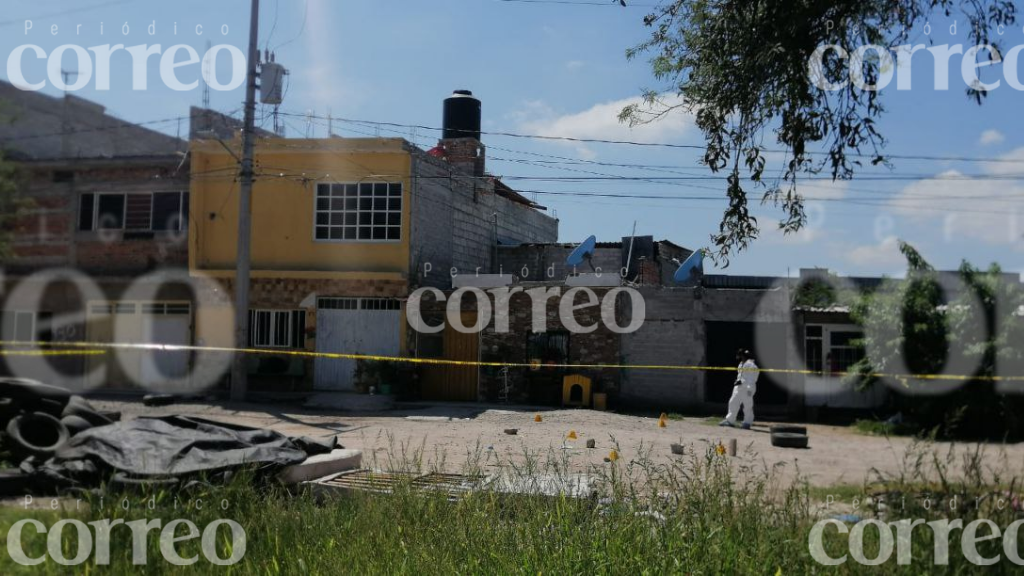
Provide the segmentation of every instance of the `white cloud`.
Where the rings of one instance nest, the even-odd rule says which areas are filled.
[[[565,67],[569,70],[577,70],[581,68],[585,65],[585,62],[578,60],[571,60],[565,63]]]
[[[827,200],[843,198],[847,196],[847,192],[849,187],[849,181],[843,180],[824,180],[811,183],[804,183],[798,182],[797,187],[797,192],[801,195],[810,203],[816,200],[827,199]]]
[[[979,143],[984,146],[993,145],[1001,143],[1005,140],[1005,136],[997,130],[993,129],[989,129],[984,131],[980,136]]]
[[[859,245],[846,250],[844,254],[845,260],[849,263],[856,266],[876,270],[880,268],[889,269],[900,266],[906,262],[899,249],[899,240],[894,236],[888,236],[876,245]]]
[[[919,180],[907,186],[892,199],[890,206],[895,213],[919,222],[933,224],[938,228],[946,241],[951,242],[964,237],[976,239],[992,245],[1007,245],[1019,250],[1024,246],[1024,212],[1021,208],[1024,195],[1024,184],[1010,180],[998,180],[968,177],[956,170],[949,170],[929,179]],[[1024,147],[999,158],[1003,160],[1020,160],[1020,162],[999,162],[985,163],[982,167],[984,175],[995,176],[1024,172]]]
[[[759,237],[759,241],[769,245],[788,246],[807,244],[820,240],[825,232],[822,228],[816,225],[809,223],[798,231],[787,234],[774,223],[770,218],[765,218],[761,223],[761,232]]]
[[[518,120],[522,131],[543,136],[606,140],[626,140],[657,143],[668,143],[677,142],[692,131],[693,124],[691,115],[681,109],[671,111],[663,117],[648,124],[631,127],[626,123],[620,122],[618,117],[623,108],[629,105],[638,104],[647,112],[656,113],[681,102],[677,96],[666,96],[662,104],[651,107],[645,106],[641,97],[636,97],[596,104],[583,111],[560,114],[541,101],[532,101],[524,104],[525,108],[511,115]],[[594,155],[587,146],[575,142],[576,150],[585,157]]]
[[[986,173],[1003,176],[1024,174],[1024,147],[1020,147],[1007,153],[998,157],[999,162],[987,162],[982,164],[982,168]]]

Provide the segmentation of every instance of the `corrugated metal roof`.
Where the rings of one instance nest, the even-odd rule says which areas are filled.
[[[781,286],[791,285],[791,280],[783,278],[762,276],[740,276],[716,274],[705,274],[703,277],[703,285],[708,288],[754,289],[764,290]]]

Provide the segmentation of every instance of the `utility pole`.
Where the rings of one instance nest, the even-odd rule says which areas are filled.
[[[254,147],[254,128],[256,101],[257,69],[259,60],[258,39],[259,0],[252,0],[248,54],[248,67],[242,143],[243,149],[240,176],[239,212],[237,250],[237,264],[235,282],[236,347],[248,347],[249,323],[250,254],[251,244],[251,202],[253,181]],[[247,364],[245,354],[235,352],[231,381],[231,400],[245,400],[247,392]]]

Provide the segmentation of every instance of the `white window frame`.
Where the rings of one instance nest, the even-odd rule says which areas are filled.
[[[364,181],[358,182],[342,182],[326,181],[316,183],[313,188],[313,205],[312,240],[317,243],[400,243],[403,239],[403,230],[405,222],[405,197],[406,185],[401,181],[391,182]],[[343,207],[339,212],[331,208],[325,210],[319,210],[320,186],[357,186],[356,224],[351,225],[343,223],[339,225],[329,223],[332,215],[339,214],[343,216],[349,211]],[[358,188],[365,185],[372,186],[381,184],[388,186],[388,194],[384,198],[386,203],[393,199],[397,198],[399,202],[398,210],[392,210],[386,206],[382,211],[372,207],[367,211],[360,209],[358,204],[362,197],[358,195]],[[341,227],[343,231],[347,228],[353,228],[357,237],[360,229],[368,225],[372,237],[374,228],[384,228],[385,234],[392,228],[397,228],[398,238],[372,239],[346,238],[338,239],[323,239],[317,237],[318,228],[327,228],[329,235],[331,228]],[[398,213],[398,225],[372,223],[374,215],[383,213],[386,220],[390,214]],[[364,225],[359,223],[360,214],[369,212],[372,224]],[[318,216],[323,213],[328,214],[328,225],[318,225]],[[401,192],[393,197],[390,193],[392,185],[400,187]],[[328,195],[328,200],[334,197]]]
[[[401,310],[401,300],[394,298],[360,297],[321,297],[317,299],[317,310],[360,310],[383,311],[396,311]]]
[[[158,190],[149,191],[103,192],[105,191],[84,192],[79,195],[79,210],[75,223],[76,231],[85,233],[110,232],[145,233],[149,232],[166,233],[181,233],[187,224],[184,217],[189,190]],[[154,194],[172,194],[176,192],[179,196],[178,229],[154,230],[153,225],[154,212],[153,208]],[[128,195],[150,195],[150,222],[148,228],[126,228]],[[99,228],[99,208],[101,196],[120,196],[124,198],[123,203],[120,228]],[[92,230],[81,230],[81,198],[86,195],[93,195],[93,201],[91,221],[92,225]]]
[[[300,309],[250,309],[249,318],[249,337],[251,341],[251,347],[260,348],[303,349],[305,345],[305,334],[295,334],[293,319],[295,314],[302,314],[305,321],[306,310]],[[257,330],[258,316],[263,313],[269,314],[268,342],[264,344],[257,341],[258,335]],[[285,319],[285,343],[277,342],[278,324],[282,315]]]
[[[832,353],[834,348],[849,349],[854,349],[854,346],[844,345],[834,345],[832,342],[832,334],[838,332],[857,332],[863,334],[863,328],[854,324],[827,324],[811,323],[805,325],[804,334],[804,350],[806,351],[807,342],[812,341],[820,342],[822,353],[821,351],[822,372],[825,378],[839,378],[842,376],[832,376]],[[806,331],[807,327],[820,327],[823,334],[819,337],[808,337]]]

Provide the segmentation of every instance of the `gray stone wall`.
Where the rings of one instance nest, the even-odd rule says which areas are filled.
[[[622,337],[622,363],[633,365],[703,365],[705,361],[705,339],[702,302],[694,298],[693,289],[645,288],[638,290],[644,299],[646,318],[639,330]],[[623,403],[639,407],[686,408],[703,403],[704,373],[700,371],[687,371],[640,369],[624,370],[619,399]],[[623,325],[629,318],[629,309],[625,307]]]
[[[497,272],[497,267],[493,265],[496,240],[520,242],[555,242],[558,235],[558,220],[540,211],[495,193],[493,181],[474,177],[454,169],[444,161],[432,157],[418,150],[412,150],[412,223],[411,266],[415,271],[415,284],[450,288],[450,268],[457,268],[460,274],[486,273]],[[428,262],[432,270],[425,274],[425,266]]]
[[[745,290],[644,287],[639,290],[644,299],[646,318],[639,331],[622,337],[622,363],[636,365],[672,365],[707,366],[707,322],[789,323],[786,348],[786,364],[793,366],[798,365],[799,354],[794,345],[788,290]],[[706,402],[705,394],[706,372],[698,370],[674,370],[633,369],[624,371],[619,398],[623,403],[639,406],[658,406],[664,409],[698,407]],[[628,307],[622,313],[628,319]]]

